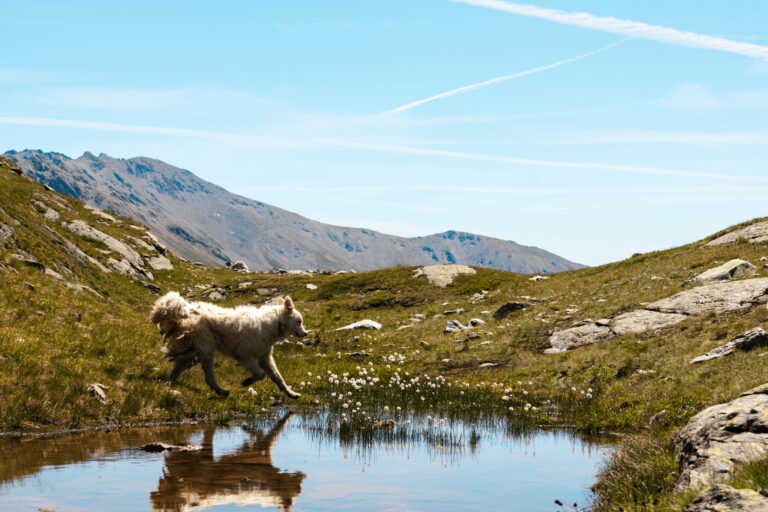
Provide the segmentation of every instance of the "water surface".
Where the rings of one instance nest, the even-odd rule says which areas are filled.
[[[327,510],[414,511],[472,510],[537,511],[563,510],[553,502],[589,504],[589,489],[599,465],[610,452],[606,445],[590,442],[563,431],[538,431],[514,435],[503,420],[469,423],[424,417],[402,417],[395,428],[383,427],[364,440],[341,428],[337,420],[324,414],[304,415],[284,413],[240,426],[182,426],[124,429],[111,432],[93,432],[50,438],[8,439],[0,442],[0,508],[4,511],[35,511],[42,508],[58,512],[103,510],[120,511],[227,511],[262,510],[323,511]],[[200,445],[202,450],[158,453],[147,453],[136,448],[151,442]]]

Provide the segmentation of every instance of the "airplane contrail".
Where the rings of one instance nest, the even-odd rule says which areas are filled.
[[[452,0],[452,1],[546,20],[558,23],[618,34],[680,46],[713,50],[733,53],[761,59],[768,60],[768,46],[742,42],[724,38],[674,29],[662,26],[611,17],[599,17],[589,13],[579,12],[571,12],[497,0]]]
[[[429,102],[451,96],[467,92],[472,90],[489,86],[498,83],[518,78],[551,69],[595,55],[625,42],[631,38],[627,38],[595,50],[570,58],[516,73],[495,78],[454,89],[422,99],[405,104],[387,112],[389,114],[393,114],[405,111]]]

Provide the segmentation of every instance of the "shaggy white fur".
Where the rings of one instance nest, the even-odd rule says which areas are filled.
[[[301,395],[295,392],[286,384],[275,363],[272,353],[274,344],[281,339],[293,335],[303,337],[307,335],[301,315],[295,307],[290,297],[286,297],[282,304],[273,306],[224,308],[204,302],[188,302],[176,292],[171,292],[156,300],[151,315],[151,321],[157,324],[165,338],[164,353],[175,364],[169,376],[173,382],[184,371],[199,361],[204,371],[206,383],[220,395],[227,396],[230,392],[218,386],[213,371],[214,355],[216,351],[238,360],[251,375],[241,383],[247,386],[268,376],[274,381],[278,388],[292,398],[297,398]]]

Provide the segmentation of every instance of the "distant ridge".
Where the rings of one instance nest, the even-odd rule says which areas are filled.
[[[99,157],[87,152],[75,160],[59,153],[25,150],[8,152],[4,155],[15,161],[27,175],[59,192],[70,195],[94,206],[136,219],[151,228],[158,238],[176,254],[191,260],[213,265],[221,265],[229,261],[244,260],[251,270],[268,270],[274,268],[299,269],[368,270],[403,265],[454,263],[501,269],[522,273],[552,273],[584,267],[545,250],[476,234],[452,231],[422,237],[408,238],[387,235],[372,230],[328,225],[262,202],[242,197],[201,179],[192,173],[152,158],[116,159],[102,153]]]

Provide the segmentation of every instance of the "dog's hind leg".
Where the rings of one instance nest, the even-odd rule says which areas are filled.
[[[250,358],[251,359],[244,360],[243,363],[244,368],[252,374],[252,375],[241,382],[241,386],[244,387],[249,386],[254,383],[261,380],[265,377],[265,372],[264,372],[256,359]]]
[[[187,352],[174,357],[173,362],[174,362],[174,366],[168,377],[171,382],[176,382],[181,373],[192,367],[197,361],[197,354],[193,349]]]
[[[295,392],[286,384],[277,367],[271,352],[271,351],[261,359],[260,362],[263,369],[266,373],[274,382],[278,387],[278,388],[291,398],[297,398],[301,396],[299,393]]]
[[[221,396],[225,397],[229,395],[229,391],[220,387],[216,381],[214,373],[213,362],[213,356],[202,356],[201,354],[200,358],[205,377],[205,380],[211,389]]]

